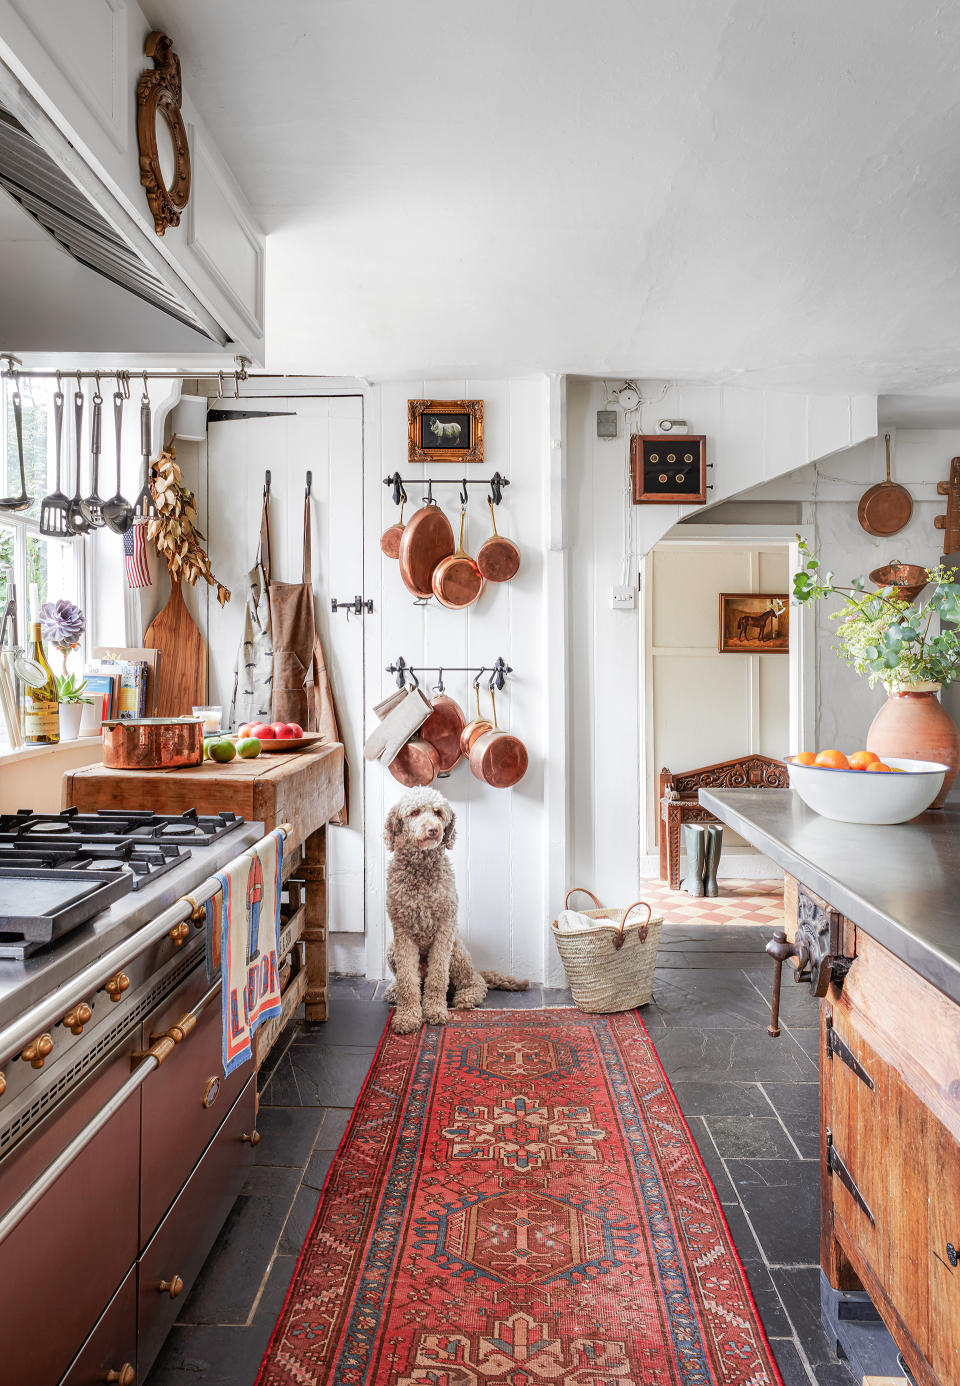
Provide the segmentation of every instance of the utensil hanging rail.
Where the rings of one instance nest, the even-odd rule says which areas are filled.
[[[498,657],[493,666],[451,666],[445,664],[441,666],[410,666],[400,654],[395,662],[385,667],[387,672],[396,676],[398,687],[404,687],[406,674],[410,675],[416,685],[420,684],[416,674],[435,672],[439,677],[439,686],[442,686],[443,673],[462,672],[475,675],[474,683],[478,685],[483,675],[489,672],[488,686],[503,690],[506,680],[506,676],[514,672],[512,666],[508,666],[502,657]]]
[[[414,486],[418,484],[428,486],[428,494],[423,500],[427,503],[433,503],[432,491],[433,485],[458,485],[461,489],[461,502],[466,505],[468,494],[466,487],[473,486],[485,486],[489,488],[494,505],[501,505],[503,488],[510,484],[509,479],[497,471],[491,478],[478,478],[470,477],[460,478],[446,477],[434,478],[430,477],[404,478],[397,472],[383,479],[383,484],[392,488],[394,504],[400,505],[401,500],[406,500],[406,485]]]

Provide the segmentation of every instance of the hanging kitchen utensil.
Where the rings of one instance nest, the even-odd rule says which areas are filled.
[[[59,373],[57,379],[57,389],[53,397],[54,411],[56,479],[54,492],[43,499],[40,512],[39,527],[42,534],[49,536],[64,536],[70,533],[69,520],[70,499],[61,489],[61,468],[64,398],[60,385]]]
[[[84,406],[84,397],[81,385],[81,380],[78,373],[78,387],[74,394],[76,473],[75,492],[69,503],[68,518],[69,531],[73,534],[86,534],[92,529],[84,514],[81,493],[82,430]]]
[[[28,509],[32,503],[32,499],[26,492],[25,469],[22,430],[22,401],[19,388],[19,377],[15,381],[15,387],[12,397],[18,453],[20,480],[20,494],[0,499],[0,509],[12,512],[19,512]]]
[[[135,514],[135,522],[142,523],[157,516],[155,503],[150,486],[152,441],[151,410],[146,371],[143,373],[144,389],[141,401],[140,425],[142,469],[143,484],[133,506]]]
[[[520,781],[528,768],[528,754],[524,745],[519,738],[498,728],[497,723],[494,689],[490,686],[493,728],[477,737],[470,748],[470,767],[476,778],[495,788],[508,788]]]
[[[899,600],[912,603],[928,585],[930,580],[924,566],[893,561],[869,572],[869,578],[881,588],[892,588],[894,597]]]
[[[460,739],[460,751],[463,756],[469,756],[473,744],[479,736],[493,729],[493,723],[482,716],[480,708],[479,675],[474,682],[477,712],[475,718],[464,727]]]
[[[493,529],[493,534],[483,544],[477,554],[476,563],[486,581],[502,582],[512,579],[516,574],[520,565],[520,553],[516,545],[508,539],[499,536],[496,525],[493,499],[488,497],[488,501]]]
[[[419,736],[415,736],[405,743],[397,755],[390,763],[388,768],[391,775],[402,784],[408,787],[430,785],[437,776],[440,756],[436,748]]]
[[[903,486],[891,481],[890,434],[884,434],[886,456],[886,479],[868,489],[861,498],[858,507],[858,520],[864,530],[875,537],[887,537],[897,533],[908,523],[912,513],[913,503],[909,492]]]
[[[439,758],[436,775],[448,775],[462,757],[460,741],[466,722],[463,712],[457,703],[445,693],[442,677],[441,669],[432,703],[432,713],[419,729],[418,736],[436,748]]]
[[[476,562],[466,551],[463,544],[466,504],[462,502],[460,512],[459,538],[455,552],[438,563],[432,575],[431,586],[433,594],[442,605],[449,609],[463,609],[473,604],[479,597],[484,587],[484,579]]]
[[[134,521],[134,509],[121,493],[122,424],[124,397],[122,390],[118,388],[113,397],[116,447],[116,477],[117,491],[114,497],[103,504],[103,515],[106,526],[116,533],[122,535],[129,530]]]
[[[434,571],[439,563],[454,552],[454,536],[449,520],[432,497],[432,485],[428,484],[428,494],[426,503],[405,526],[398,554],[401,577],[407,588],[418,598],[430,598],[433,594],[431,583]]]
[[[100,391],[98,378],[96,391],[93,397],[91,431],[91,457],[92,461],[91,494],[82,501],[82,508],[85,519],[92,528],[103,527],[104,521],[102,508],[104,503],[98,492],[99,476],[99,461],[101,449],[102,409],[103,400]]]
[[[399,556],[400,546],[404,530],[403,519],[403,513],[406,500],[405,495],[400,502],[400,516],[399,521],[388,527],[383,533],[380,540],[381,551],[388,557],[396,560]]]
[[[170,598],[164,608],[154,617],[143,637],[144,648],[162,650],[163,656],[158,665],[156,711],[159,718],[184,717],[192,707],[206,704],[206,661],[204,641],[184,602],[181,584],[174,580]]]

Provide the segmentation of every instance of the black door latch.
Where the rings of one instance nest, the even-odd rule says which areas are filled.
[[[356,595],[352,601],[340,601],[331,598],[331,612],[336,613],[340,610],[346,610],[348,614],[352,613],[359,616],[365,611],[372,614],[373,610],[373,599],[364,600],[360,595]]]

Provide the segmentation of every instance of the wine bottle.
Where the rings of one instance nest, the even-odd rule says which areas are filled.
[[[59,742],[59,704],[57,683],[46,657],[42,643],[40,622],[32,622],[30,629],[31,645],[27,659],[19,662],[18,671],[24,684],[24,741],[28,744],[55,744]]]

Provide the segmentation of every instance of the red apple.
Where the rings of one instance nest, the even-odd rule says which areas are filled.
[[[304,736],[303,728],[298,724],[291,722],[289,726],[291,730],[291,735],[296,739],[300,739]]]
[[[274,737],[279,740],[292,739],[296,739],[296,730],[295,725],[283,722],[276,722],[272,724],[272,729]]]
[[[276,739],[276,733],[272,725],[262,723],[255,723],[249,729],[249,735],[253,736],[262,741],[267,740]]]
[[[239,741],[250,737],[252,733],[252,728],[255,724],[246,723],[241,725],[238,729],[237,736]]]

